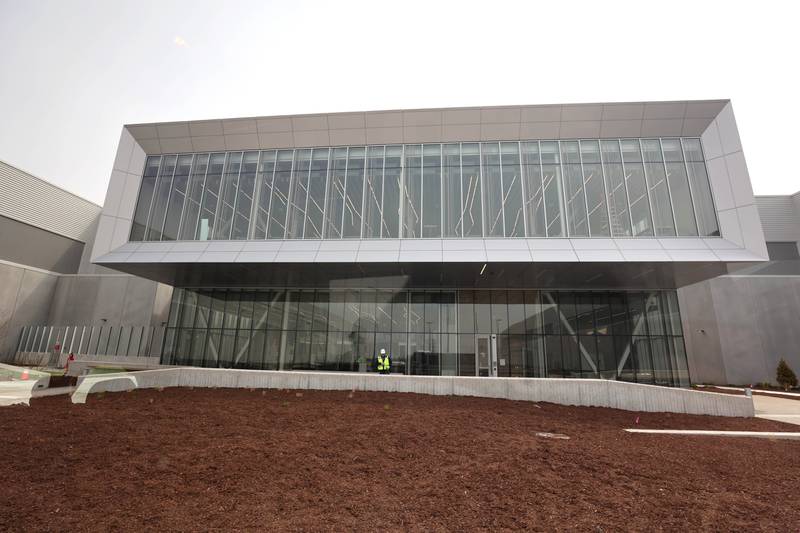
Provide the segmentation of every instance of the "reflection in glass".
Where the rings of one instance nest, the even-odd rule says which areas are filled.
[[[147,158],[132,225],[130,240],[187,240],[392,238],[555,237],[623,237],[719,235],[718,226],[699,139],[647,139],[501,142],[374,146],[170,155]]]
[[[653,212],[653,218],[657,236],[672,236],[676,235],[671,202],[666,177],[666,173],[659,139],[642,139],[641,142],[646,179],[649,190],[651,204]]]

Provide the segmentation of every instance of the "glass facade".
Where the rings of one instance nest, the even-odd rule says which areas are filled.
[[[279,289],[175,289],[161,362],[168,364],[231,368],[375,372],[375,354],[383,347],[391,356],[394,374],[473,376],[490,375],[489,354],[494,355],[500,377],[557,377],[613,379],[670,386],[688,386],[689,379],[676,292],[672,291],[639,292],[516,290]]]
[[[697,138],[648,138],[362,146],[164,155],[147,157],[129,240],[134,241],[280,239],[535,237],[627,237],[718,236],[719,231],[701,144]]]

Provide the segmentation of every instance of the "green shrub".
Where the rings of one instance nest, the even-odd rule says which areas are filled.
[[[798,381],[795,374],[785,361],[784,359],[781,359],[777,367],[776,374],[776,380],[780,386],[782,386],[786,392],[792,387],[797,387]]]

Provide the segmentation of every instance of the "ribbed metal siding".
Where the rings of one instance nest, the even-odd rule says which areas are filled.
[[[800,241],[800,213],[797,209],[794,196],[759,196],[755,197],[766,241],[771,242]]]
[[[101,207],[8,164],[0,160],[0,215],[85,243],[91,236],[92,225],[101,211]]]

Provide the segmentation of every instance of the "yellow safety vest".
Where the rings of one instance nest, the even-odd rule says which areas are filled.
[[[378,355],[378,369],[379,371],[388,370],[390,366],[390,360],[388,355],[384,356]]]

